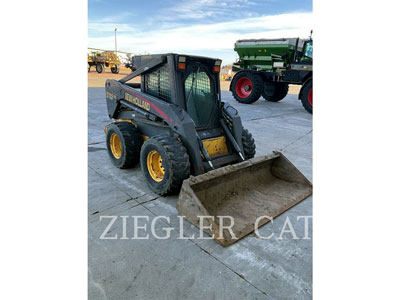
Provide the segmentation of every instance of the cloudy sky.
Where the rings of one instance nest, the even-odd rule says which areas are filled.
[[[250,38],[307,37],[313,27],[311,18],[312,14],[312,0],[162,0],[89,0],[88,27],[88,47],[114,50],[114,28],[118,28],[117,33],[117,40],[118,50],[136,54],[172,52],[191,54],[215,57],[223,59],[223,64],[229,64],[236,60],[237,56],[233,50],[235,40]]]

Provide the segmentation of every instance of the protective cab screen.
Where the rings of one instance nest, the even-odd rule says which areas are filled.
[[[154,71],[150,73],[145,75],[145,89],[147,93],[154,96],[162,99],[169,102],[171,98],[170,85],[168,66],[169,65],[165,64],[160,67]]]

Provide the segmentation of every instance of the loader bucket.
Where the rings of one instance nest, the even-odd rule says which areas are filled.
[[[262,217],[256,225],[257,218],[264,216],[274,218],[312,194],[312,185],[296,167],[282,154],[277,151],[270,155],[257,157],[234,165],[223,167],[195,177],[192,176],[184,181],[182,186],[177,204],[177,209],[189,222],[200,228],[200,216],[203,216],[203,228],[210,227],[210,229],[203,230],[214,236],[217,242],[224,246],[228,246],[255,230],[255,226],[260,227],[271,220]],[[220,228],[220,225],[228,226],[234,224],[230,230],[226,228]],[[227,218],[220,218],[220,216],[231,216],[234,222]],[[221,219],[224,224],[219,224]]]

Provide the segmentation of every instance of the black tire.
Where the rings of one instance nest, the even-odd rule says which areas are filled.
[[[132,167],[139,162],[140,158],[140,150],[143,143],[139,130],[132,124],[128,122],[117,122],[109,125],[106,138],[107,147],[108,153],[112,162],[117,167],[123,169]],[[119,145],[120,151],[118,151],[118,141]]]
[[[97,63],[96,66],[96,70],[98,73],[102,73],[104,69],[103,65],[101,63]]]
[[[157,136],[150,138],[143,144],[140,155],[140,160],[142,172],[151,190],[160,195],[174,194],[179,191],[183,181],[190,176],[190,161],[186,149],[180,141],[173,137],[161,135],[163,136]],[[152,165],[152,155],[156,152],[161,158],[160,165],[162,165],[163,172],[162,176],[154,178],[154,169],[149,171],[148,164]]]
[[[254,139],[252,136],[252,135],[248,130],[243,128],[242,135],[242,140],[244,151],[244,155],[245,159],[250,159],[254,157],[256,152],[256,147]]]
[[[120,69],[119,68],[117,65],[115,65],[111,67],[111,72],[115,74],[118,74]]]
[[[88,72],[90,72],[90,68],[91,68],[90,64],[88,64]]]
[[[306,82],[301,91],[300,98],[303,106],[306,110],[307,111],[312,114],[313,109],[312,100],[312,80],[310,80]],[[308,98],[311,97],[311,100]]]
[[[264,82],[264,87],[262,93],[263,98],[268,101],[277,102],[285,98],[287,94],[289,89],[289,85],[287,83],[277,82]]]
[[[241,72],[235,75],[233,79],[231,92],[232,92],[234,98],[240,103],[250,104],[255,102],[260,98],[263,88],[263,82],[260,76],[254,73],[247,71]]]

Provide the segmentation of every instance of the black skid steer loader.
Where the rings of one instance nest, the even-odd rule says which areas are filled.
[[[140,163],[143,174],[150,188],[159,195],[167,195],[180,192],[177,208],[192,224],[199,226],[201,217],[204,216],[202,225],[210,228],[208,232],[221,244],[225,246],[229,245],[251,232],[258,226],[265,224],[269,219],[256,220],[261,216],[275,217],[300,201],[312,194],[311,183],[280,153],[254,158],[256,149],[254,140],[250,132],[243,127],[237,110],[221,100],[219,77],[221,60],[196,56],[173,54],[165,54],[138,56],[134,57],[136,70],[120,80],[106,80],[106,98],[109,117],[115,121],[105,127],[107,147],[110,158],[117,168],[128,168]],[[141,75],[141,83],[129,83],[130,79]],[[229,229],[225,222],[233,220],[233,225]],[[231,216],[220,222],[220,216]]]

